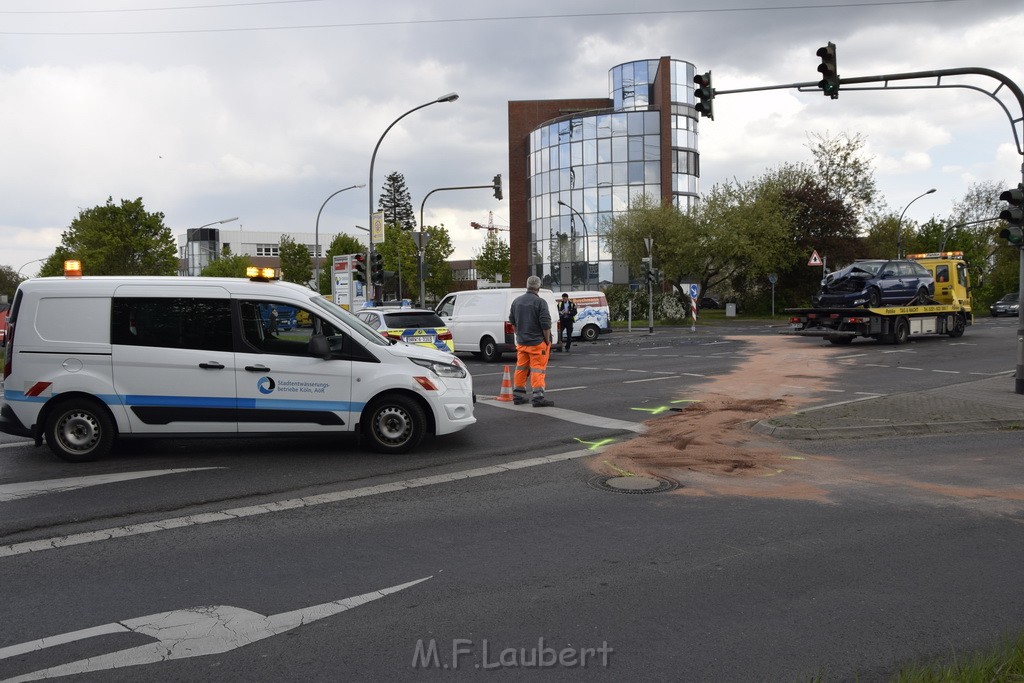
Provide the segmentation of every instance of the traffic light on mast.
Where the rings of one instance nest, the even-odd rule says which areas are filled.
[[[713,105],[714,91],[712,85],[711,71],[705,72],[707,73],[695,75],[693,80],[695,84],[694,93],[696,101],[695,105],[695,109],[702,117],[706,117],[713,120]]]
[[[362,254],[358,254],[353,257],[353,277],[356,282],[367,282],[366,271],[366,257]]]
[[[502,182],[502,178],[501,174],[496,174],[493,179],[493,187],[494,195],[495,199],[499,200],[503,200]]]
[[[1024,244],[1024,182],[1016,188],[1012,188],[1001,193],[1000,200],[1008,202],[1009,207],[1000,212],[999,217],[1009,223],[1008,227],[1001,230],[999,236],[1007,240],[1010,245],[1020,247]]]
[[[822,80],[818,82],[818,87],[822,89],[824,95],[836,100],[840,86],[840,78],[837,71],[836,50],[836,45],[830,41],[827,45],[819,48],[816,53],[821,59],[821,63],[817,69],[822,75]]]
[[[382,284],[384,281],[383,256],[379,251],[375,251],[372,256],[371,273],[373,284]]]

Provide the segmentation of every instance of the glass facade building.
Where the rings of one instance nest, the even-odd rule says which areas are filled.
[[[605,106],[575,111],[540,122],[528,131],[525,149],[525,229],[519,237],[525,237],[526,275],[537,275],[553,290],[590,289],[630,282],[627,266],[611,252],[604,237],[612,217],[632,207],[643,194],[663,203],[671,202],[685,210],[696,200],[698,191],[697,115],[694,109],[693,64],[664,57],[657,60],[633,61],[616,66],[609,71],[609,97]],[[560,109],[573,109],[570,101],[560,101]]]

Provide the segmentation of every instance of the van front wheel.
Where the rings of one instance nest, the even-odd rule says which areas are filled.
[[[48,446],[54,454],[65,461],[78,463],[91,461],[105,456],[112,447],[115,431],[113,421],[104,407],[95,401],[88,399],[71,399],[55,406],[50,413],[45,426],[45,436]]]
[[[489,336],[482,339],[480,348],[482,357],[487,362],[498,362],[501,358],[501,353],[498,349],[497,343]]]
[[[420,405],[412,398],[396,394],[381,397],[373,402],[365,411],[366,420],[363,432],[370,439],[372,448],[379,453],[392,454],[399,454],[407,452],[417,446],[423,438],[426,430],[426,416]]]

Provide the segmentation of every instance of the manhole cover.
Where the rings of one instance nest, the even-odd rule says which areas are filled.
[[[588,483],[591,487],[599,490],[617,493],[632,494],[642,494],[659,493],[679,488],[680,484],[673,480],[662,477],[642,476],[597,476],[590,479]]]

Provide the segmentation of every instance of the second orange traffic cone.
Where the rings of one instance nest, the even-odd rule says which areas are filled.
[[[501,387],[499,396],[497,398],[498,401],[507,402],[513,401],[513,390],[510,373],[509,366],[505,364]]]

